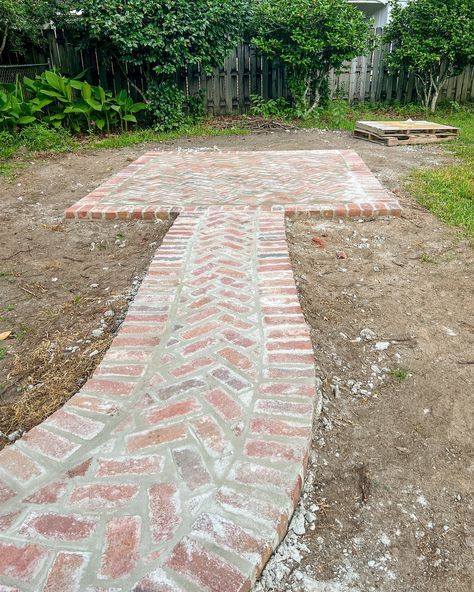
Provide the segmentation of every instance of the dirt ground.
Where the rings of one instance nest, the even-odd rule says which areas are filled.
[[[315,429],[312,476],[303,499],[306,516],[303,529],[290,533],[299,550],[282,559],[278,578],[264,577],[257,588],[279,592],[466,592],[474,590],[474,517],[473,395],[474,327],[472,246],[417,205],[399,187],[413,166],[434,166],[448,160],[439,146],[388,148],[355,140],[345,133],[314,130],[288,131],[184,140],[111,151],[86,152],[35,160],[11,183],[0,181],[2,233],[0,239],[0,332],[12,330],[12,337],[0,343],[6,355],[0,362],[0,429],[7,434],[38,422],[37,406],[47,413],[72,394],[99,361],[154,250],[166,230],[165,225],[145,223],[62,223],[63,210],[146,150],[184,148],[257,150],[354,148],[383,183],[397,194],[405,209],[402,219],[337,223],[302,218],[288,222],[288,238],[304,311],[312,332],[317,367],[323,390],[323,411]],[[48,403],[44,393],[53,386],[58,393],[54,404]],[[316,235],[328,243],[321,249],[311,241]],[[347,259],[336,259],[336,251],[344,251]],[[90,334],[95,328],[104,331],[98,338]]]

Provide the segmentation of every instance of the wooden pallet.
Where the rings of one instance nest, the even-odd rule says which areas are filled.
[[[353,135],[357,138],[382,144],[388,146],[421,144],[435,143],[455,140],[458,138],[459,128],[423,121],[408,121],[404,122],[400,121],[379,122],[375,121],[359,121],[356,125]]]

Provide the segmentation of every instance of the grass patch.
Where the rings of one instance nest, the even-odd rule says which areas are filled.
[[[406,188],[414,198],[446,224],[460,228],[464,234],[470,237],[474,236],[474,107],[461,107],[456,104],[441,105],[435,114],[427,112],[416,105],[395,106],[362,104],[351,107],[343,101],[334,101],[325,109],[318,111],[314,117],[300,124],[304,127],[314,127],[352,131],[358,120],[424,119],[461,128],[459,141],[442,145],[444,150],[454,158],[456,162],[435,168],[423,168],[413,171],[405,183]]]
[[[396,379],[400,381],[406,380],[409,376],[409,371],[405,369],[401,368],[394,368],[390,370],[390,375]]]
[[[61,128],[57,130],[40,124],[25,127],[20,133],[14,135],[4,131],[0,132],[0,177],[12,179],[17,171],[32,154],[39,153],[58,153],[70,151],[96,149],[118,149],[149,142],[161,142],[184,138],[211,136],[223,136],[240,135],[249,133],[248,129],[238,127],[227,129],[216,129],[210,122],[191,126],[187,126],[168,132],[157,132],[151,129],[136,130],[105,136],[88,136],[79,141],[70,135],[68,131]]]

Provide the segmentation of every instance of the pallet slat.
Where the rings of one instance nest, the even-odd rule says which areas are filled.
[[[458,137],[459,129],[455,127],[424,121],[411,121],[403,122],[391,121],[387,122],[365,121],[358,121],[353,134],[355,138],[383,144],[387,146],[408,145],[432,143],[456,140]]]

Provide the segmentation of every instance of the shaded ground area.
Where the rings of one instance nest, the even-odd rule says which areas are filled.
[[[324,224],[308,219],[288,223],[288,235],[305,313],[311,326],[325,397],[322,419],[315,436],[315,479],[303,502],[309,518],[295,536],[301,561],[285,558],[281,577],[264,581],[268,590],[342,592],[469,591],[474,587],[472,522],[473,508],[472,391],[473,356],[472,247],[399,192],[401,179],[415,166],[434,166],[447,160],[439,146],[386,148],[351,139],[346,133],[293,130],[236,137],[220,137],[166,142],[160,148],[233,149],[355,149],[382,182],[395,192],[406,209],[402,220]],[[95,364],[115,328],[135,277],[140,277],[164,227],[146,224],[61,224],[63,210],[153,145],[134,149],[69,155],[35,162],[11,184],[1,181],[3,234],[1,240],[1,331],[13,330],[15,337],[0,344],[7,352],[0,364],[3,402],[13,402],[27,393],[41,392],[48,372],[58,382],[78,385]],[[11,407],[0,409],[0,431],[13,429]],[[43,347],[43,356],[32,381],[28,379],[35,349]],[[107,326],[102,337],[84,343],[93,329],[100,328],[103,319]],[[328,244],[321,250],[311,239],[320,236]],[[79,345],[81,353],[54,354]],[[336,251],[344,251],[348,259],[336,259]],[[73,370],[65,373],[66,356]],[[103,315],[113,309],[113,317]]]

